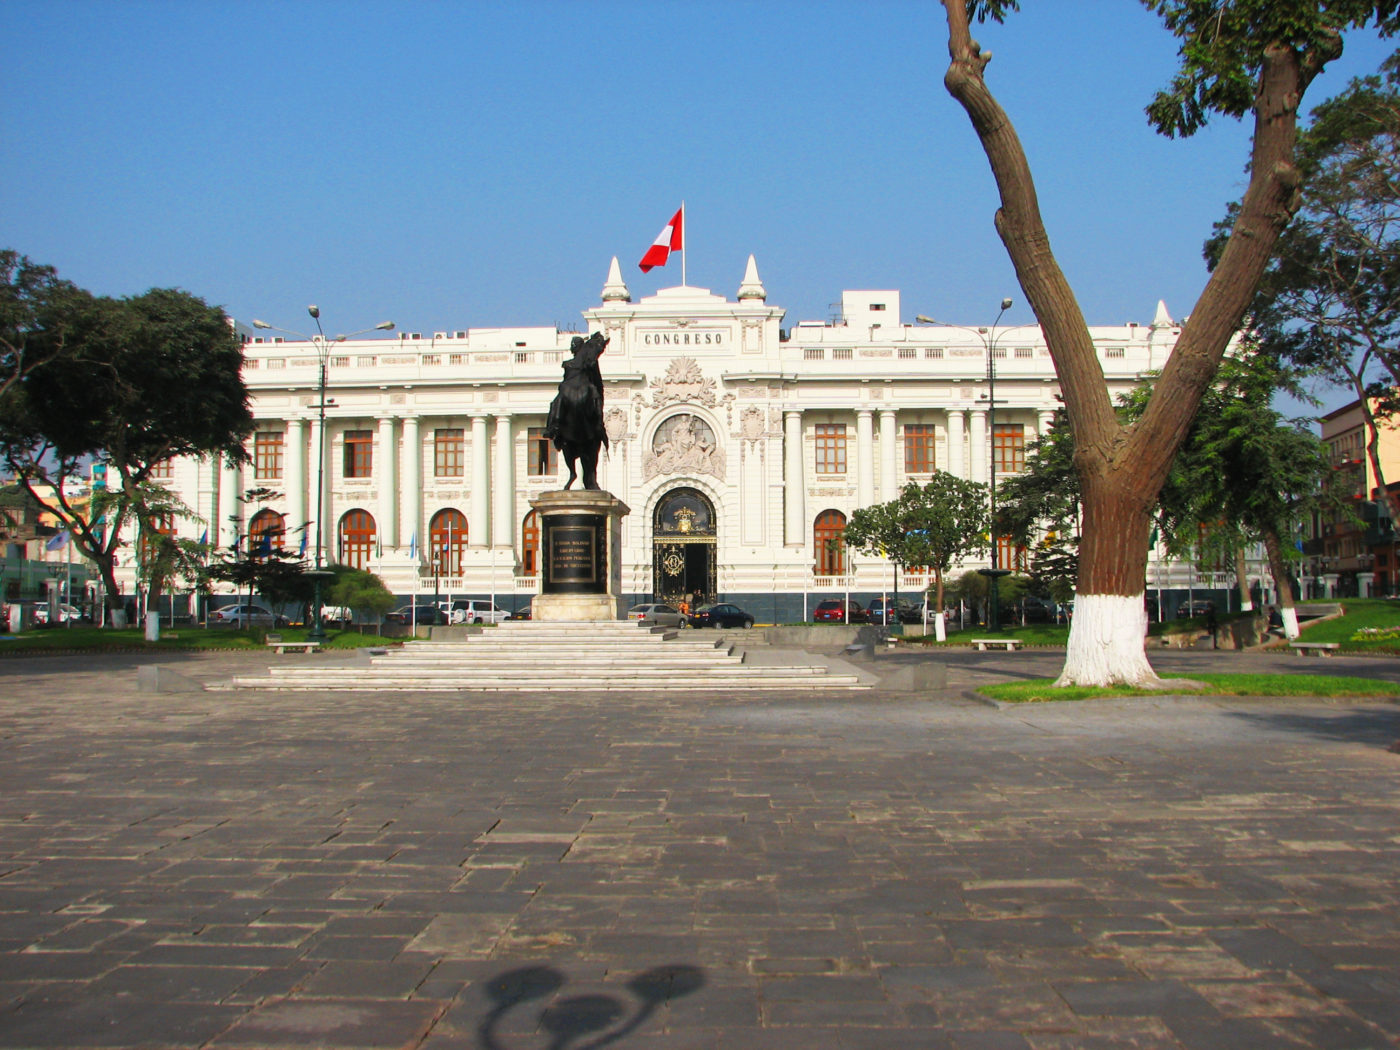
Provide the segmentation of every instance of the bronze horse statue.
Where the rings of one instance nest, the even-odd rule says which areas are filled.
[[[569,489],[577,478],[576,463],[581,460],[585,490],[599,490],[596,474],[599,449],[608,445],[603,416],[603,382],[597,360],[610,341],[599,332],[586,338],[574,337],[571,346],[571,357],[563,362],[564,377],[550,407],[544,434],[563,455],[569,469],[569,478],[563,489]]]

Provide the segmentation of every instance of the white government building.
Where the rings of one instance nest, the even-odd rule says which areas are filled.
[[[582,312],[588,334],[600,330],[610,341],[601,360],[609,447],[599,465],[599,484],[630,507],[622,531],[622,588],[625,602],[678,600],[682,595],[737,602],[765,621],[805,620],[818,600],[847,593],[861,601],[893,588],[892,565],[882,558],[841,551],[829,543],[857,508],[892,499],[905,482],[942,470],[982,482],[1023,469],[1025,446],[1047,428],[1058,405],[1059,384],[1038,326],[976,329],[902,322],[899,291],[845,291],[836,319],[783,325],[784,309],[770,304],[751,256],[733,300],[698,287],[670,287],[634,302],[614,258],[598,304]],[[513,611],[538,591],[538,529],[530,498],[562,486],[561,460],[541,435],[571,341],[579,332],[523,326],[330,341],[321,535],[325,559],[373,570],[396,595],[488,598]],[[318,346],[314,341],[270,337],[240,325],[256,426],[245,467],[192,459],[173,462],[164,480],[209,522],[221,545],[254,541],[270,530],[280,545],[298,549],[317,512]],[[1115,396],[1164,364],[1181,330],[1160,303],[1151,323],[1092,328],[1102,367]],[[919,571],[903,573],[899,590],[912,596],[932,581]],[[995,414],[989,412],[988,356],[995,364]],[[278,493],[259,503],[239,498],[254,487]],[[183,521],[176,528],[197,539],[205,525]],[[1017,565],[1017,552],[1002,548],[1001,565]]]

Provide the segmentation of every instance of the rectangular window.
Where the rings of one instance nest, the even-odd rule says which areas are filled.
[[[816,444],[816,474],[846,474],[846,424],[819,424],[815,426]]]
[[[1028,556],[1026,547],[1017,545],[1010,537],[1001,536],[997,538],[998,568],[1021,572],[1027,571],[1028,565]]]
[[[435,429],[434,436],[434,476],[439,477],[463,477],[465,470],[465,434],[462,428]]]
[[[346,431],[344,438],[344,478],[369,478],[372,474],[373,431],[368,430]]]
[[[168,459],[153,464],[149,473],[148,477],[153,480],[169,480],[173,479],[173,461]]]
[[[905,474],[932,474],[936,469],[936,429],[934,425],[926,424],[906,424],[904,428],[905,450]]]
[[[994,455],[997,473],[1001,474],[1022,472],[1025,468],[1025,445],[1024,426],[1020,424],[999,424],[995,426],[993,441]]]
[[[557,452],[549,438],[544,436],[544,427],[530,427],[527,431],[528,455],[528,475],[532,477],[548,477],[558,473]]]
[[[281,431],[260,431],[255,433],[254,442],[254,475],[257,480],[274,480],[281,479],[283,475],[283,459],[284,437]]]

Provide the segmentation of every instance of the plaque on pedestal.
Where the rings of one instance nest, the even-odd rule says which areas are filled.
[[[564,490],[544,493],[529,502],[539,515],[541,539],[541,589],[532,606],[535,621],[596,621],[621,619],[621,519],[629,513],[629,507],[602,490]]]

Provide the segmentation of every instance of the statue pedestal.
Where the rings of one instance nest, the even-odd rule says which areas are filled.
[[[624,613],[621,597],[621,521],[631,510],[608,492],[597,490],[567,490],[543,493],[529,502],[539,516],[541,592],[533,601],[532,614],[534,621],[608,621],[621,619]]]

